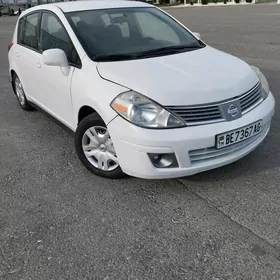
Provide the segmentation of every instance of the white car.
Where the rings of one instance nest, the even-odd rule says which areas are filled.
[[[75,145],[78,156],[87,169],[97,175],[109,178],[120,178],[126,174],[142,178],[170,178],[186,176],[226,165],[243,157],[256,148],[265,138],[269,130],[274,112],[275,102],[266,79],[259,69],[237,58],[206,45],[197,33],[193,33],[178,21],[164,11],[150,4],[133,1],[103,1],[95,0],[47,4],[31,8],[21,14],[17,23],[12,41],[8,48],[9,72],[13,88],[22,109],[29,110],[40,108],[75,132]]]

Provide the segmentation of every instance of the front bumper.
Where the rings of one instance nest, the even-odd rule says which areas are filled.
[[[268,97],[257,107],[243,116],[242,118],[229,122],[223,122],[214,124],[174,129],[167,129],[161,130],[140,128],[128,122],[120,117],[116,117],[108,126],[121,167],[124,172],[129,175],[141,178],[152,179],[173,178],[187,176],[223,166],[233,162],[245,156],[257,147],[264,139],[269,131],[271,120],[274,114],[275,102],[273,95],[270,93]],[[263,124],[262,133],[244,141],[215,152],[215,135],[239,128],[258,120],[263,119]],[[156,168],[152,163],[147,153],[175,153],[179,167],[169,168]],[[213,158],[213,153],[218,152]]]

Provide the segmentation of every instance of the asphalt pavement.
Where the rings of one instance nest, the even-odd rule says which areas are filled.
[[[126,280],[162,280],[186,279],[191,280],[280,279],[280,108],[280,82],[279,78],[280,62],[280,4],[225,7],[196,7],[167,10],[194,31],[199,32],[205,42],[219,49],[235,55],[260,68],[267,77],[276,100],[276,112],[269,135],[257,150],[240,161],[219,169],[179,180],[144,180],[133,178],[114,181],[95,177],[82,166],[75,153],[73,136],[40,112],[25,112],[21,110],[11,89],[8,78],[7,46],[11,39],[16,17],[0,17],[0,280],[110,280],[115,279]],[[233,68],[228,74],[234,78],[235,73]]]

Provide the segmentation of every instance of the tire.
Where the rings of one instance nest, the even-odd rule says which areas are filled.
[[[91,172],[98,176],[113,179],[117,179],[126,177],[118,163],[113,144],[108,131],[106,125],[103,121],[98,114],[95,113],[88,116],[82,120],[79,124],[75,134],[75,147],[79,158],[85,167]]]
[[[20,106],[23,110],[28,111],[33,111],[35,110],[29,103],[27,99],[23,88],[21,82],[19,78],[15,73],[13,76],[13,85],[14,91],[16,95]]]

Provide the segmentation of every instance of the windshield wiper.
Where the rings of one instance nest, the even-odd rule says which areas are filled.
[[[110,55],[105,55],[95,56],[93,59],[94,61],[99,62],[113,61],[130,60],[137,58],[137,56],[136,55],[128,54],[114,54]]]
[[[149,57],[152,56],[164,54],[168,54],[177,53],[188,50],[188,51],[203,48],[203,46],[199,45],[177,45],[175,46],[171,46],[154,49],[141,52],[124,54],[120,54],[102,55],[93,57],[93,60],[97,62],[121,61],[126,60],[130,60]]]
[[[177,45],[175,46],[171,46],[154,49],[142,52],[137,54],[138,57],[145,57],[155,55],[165,54],[178,53],[186,50],[188,51],[203,48],[203,46],[199,45]]]

